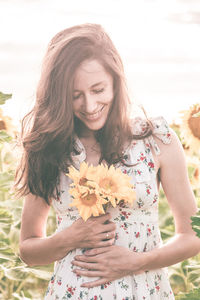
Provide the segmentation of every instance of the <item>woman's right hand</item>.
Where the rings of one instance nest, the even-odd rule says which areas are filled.
[[[95,248],[109,246],[114,244],[115,239],[115,235],[116,225],[114,222],[110,221],[111,220],[111,216],[108,212],[107,214],[96,217],[91,217],[86,221],[84,221],[81,217],[77,220],[71,225],[71,229],[73,233],[73,237],[75,248]]]

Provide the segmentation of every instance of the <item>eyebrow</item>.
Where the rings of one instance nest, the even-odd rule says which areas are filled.
[[[99,82],[94,84],[89,88],[93,88],[101,84],[104,84],[105,82],[106,81],[101,81]],[[80,90],[75,89],[74,92],[78,91]]]

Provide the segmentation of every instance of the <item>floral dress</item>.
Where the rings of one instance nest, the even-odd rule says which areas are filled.
[[[161,116],[151,120],[153,127],[153,134],[147,138],[140,140],[133,140],[126,150],[125,155],[126,163],[134,165],[129,167],[119,164],[115,167],[120,167],[122,171],[130,176],[135,187],[137,197],[132,208],[124,204],[115,208],[108,208],[113,220],[117,225],[116,231],[115,244],[121,246],[125,247],[135,252],[146,252],[158,247],[162,244],[158,222],[158,192],[154,159],[152,153],[152,148],[156,155],[160,155],[160,150],[155,141],[154,136],[161,140],[164,144],[169,144],[171,140],[169,128],[165,120]],[[138,275],[127,276],[97,287],[91,288],[90,289],[81,287],[82,283],[95,280],[95,278],[89,278],[82,276],[78,276],[71,271],[75,268],[71,263],[75,255],[79,255],[83,253],[83,249],[75,249],[67,254],[64,258],[56,262],[53,274],[46,291],[45,300],[67,299],[80,300],[110,300],[114,299],[119,300],[173,300],[174,296],[168,279],[167,268],[162,268],[145,272]],[[70,200],[70,196],[68,192],[70,180],[67,176],[61,173],[59,191],[59,197],[53,200],[53,206],[56,212],[57,218],[57,231],[60,231],[69,226],[79,217],[77,209],[69,207]],[[73,156],[74,163],[78,168],[81,162],[85,160],[86,156],[85,150],[78,137],[76,141],[81,153]],[[134,134],[140,134],[146,129],[147,122],[140,118],[135,118],[133,124],[133,128]]]

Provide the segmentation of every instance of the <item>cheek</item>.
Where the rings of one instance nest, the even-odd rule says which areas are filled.
[[[73,103],[72,108],[73,106],[73,111],[74,113],[79,110],[80,110],[80,106],[81,106],[78,100],[75,100]]]
[[[112,90],[108,90],[104,95],[102,98],[103,101],[104,99],[105,103],[109,103],[108,104],[112,102],[113,100],[114,94],[113,96],[113,91]]]

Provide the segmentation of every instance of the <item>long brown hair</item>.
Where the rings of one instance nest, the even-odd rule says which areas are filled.
[[[43,63],[40,80],[37,89],[35,106],[30,113],[25,116],[22,122],[22,144],[24,149],[22,159],[16,174],[16,186],[20,195],[24,195],[31,193],[41,197],[49,204],[51,198],[55,196],[56,187],[59,181],[59,175],[61,171],[68,172],[68,166],[73,163],[71,156],[72,151],[77,151],[74,141],[74,133],[78,135],[81,124],[79,120],[74,117],[72,109],[74,76],[76,70],[83,61],[90,59],[96,59],[104,66],[105,70],[113,76],[114,87],[114,99],[106,123],[103,128],[97,132],[96,138],[100,145],[101,151],[101,160],[106,160],[109,165],[121,161],[123,157],[123,150],[125,143],[133,137],[130,126],[128,113],[130,101],[128,96],[122,61],[116,49],[111,40],[100,25],[94,24],[84,24],[66,29],[58,33],[51,41],[48,47]],[[149,129],[145,135],[149,135]],[[134,138],[143,138],[139,136]]]

